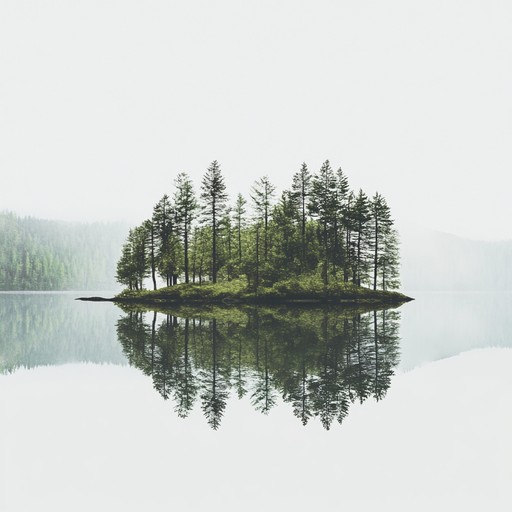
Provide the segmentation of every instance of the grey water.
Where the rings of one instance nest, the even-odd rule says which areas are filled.
[[[493,351],[512,347],[512,294],[506,293],[412,293],[416,301],[391,309],[303,308],[262,308],[161,311],[123,310],[110,303],[85,303],[74,300],[80,293],[0,293],[0,404],[4,417],[0,425],[2,460],[0,467],[0,510],[126,510],[175,504],[180,510],[280,509],[293,506],[298,511],[321,505],[327,510],[337,510],[341,502],[336,490],[341,484],[347,502],[357,511],[372,503],[373,497],[361,497],[352,472],[365,467],[386,468],[409,479],[409,470],[398,463],[412,449],[390,441],[408,421],[415,406],[421,406],[421,414],[443,406],[444,395],[448,412],[455,401],[466,400],[463,393],[447,388],[439,396],[438,383],[464,380],[467,363],[482,376],[505,353]],[[433,503],[428,499],[457,499],[470,480],[461,474],[460,479],[436,481],[423,503]],[[378,495],[384,510],[408,509],[414,496],[385,485]],[[367,453],[368,437],[384,436],[378,450],[396,454],[386,466],[377,452]],[[414,429],[421,439],[436,429],[423,422]],[[468,361],[464,352],[487,348],[483,358]],[[470,420],[465,410],[451,421],[466,424]],[[446,441],[444,432],[431,441],[438,447]],[[373,474],[368,481],[382,485],[386,478]],[[499,383],[506,390],[509,381]]]

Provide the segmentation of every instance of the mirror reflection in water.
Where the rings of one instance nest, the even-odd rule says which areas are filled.
[[[187,417],[196,404],[200,405],[206,420],[213,429],[219,428],[230,394],[234,393],[241,399],[249,400],[255,409],[267,415],[279,398],[291,405],[294,415],[305,425],[313,418],[317,418],[327,430],[336,422],[341,424],[348,413],[351,404],[372,397],[378,400],[384,398],[399,358],[399,312],[394,309],[371,310],[339,308],[218,308],[206,310],[146,311],[139,309],[125,309],[125,314],[117,323],[118,338],[130,363],[152,378],[154,387],[163,398],[173,402],[176,413],[181,417]]]

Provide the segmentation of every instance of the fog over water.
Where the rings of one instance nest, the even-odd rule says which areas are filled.
[[[371,195],[376,189],[386,197],[396,218],[463,236],[485,239],[512,238],[508,201],[512,157],[509,150],[512,72],[512,5],[504,1],[440,1],[413,3],[403,0],[356,2],[311,1],[209,2],[63,1],[42,4],[33,0],[4,0],[0,6],[0,130],[1,208],[41,217],[74,220],[120,220],[137,223],[149,215],[152,205],[171,188],[172,178],[180,171],[188,171],[197,183],[211,160],[219,159],[231,194],[247,193],[254,178],[267,173],[281,190],[304,160],[316,171],[324,159],[344,168],[354,189],[361,187]]]

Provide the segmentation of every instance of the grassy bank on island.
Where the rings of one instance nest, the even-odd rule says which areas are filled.
[[[110,300],[121,303],[168,304],[197,304],[234,303],[261,304],[312,303],[383,304],[408,302],[413,299],[397,292],[374,290],[348,283],[334,281],[325,286],[320,278],[315,276],[307,277],[301,275],[301,279],[295,278],[276,282],[272,285],[267,287],[261,286],[256,289],[247,287],[247,280],[239,279],[217,283],[198,283],[180,284],[155,290],[126,290]]]

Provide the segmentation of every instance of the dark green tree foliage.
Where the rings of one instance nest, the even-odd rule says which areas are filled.
[[[300,213],[301,237],[301,268],[306,268],[306,263],[307,246],[306,239],[306,229],[309,199],[311,194],[312,178],[307,166],[306,163],[303,163],[299,172],[295,173],[293,177],[291,197]]]
[[[390,233],[393,223],[390,210],[384,198],[377,192],[372,199],[370,204],[371,222],[369,227],[370,231],[370,243],[373,256],[372,266],[373,270],[373,289],[376,290],[378,285],[378,278],[379,270],[383,265],[383,256],[387,245],[389,245]]]
[[[158,235],[157,266],[161,277],[165,279],[167,287],[172,284],[173,268],[173,263],[175,254],[174,247],[175,243],[174,236],[174,212],[171,205],[170,200],[168,195],[164,195],[160,201],[154,206],[152,220]]]
[[[211,275],[213,283],[217,282],[218,264],[218,252],[217,248],[218,242],[218,225],[227,200],[226,188],[222,174],[218,163],[215,159],[210,165],[202,181],[201,194],[201,198],[203,202],[203,213],[211,229]]]
[[[99,223],[87,224],[45,220],[28,217],[22,218],[12,213],[0,213],[0,290],[104,290],[117,288],[115,274],[116,262],[120,256],[122,243],[126,233],[126,226],[122,224],[105,224]]]
[[[186,173],[180,173],[175,182],[175,207],[177,226],[183,241],[184,257],[184,275],[185,283],[189,283],[189,242],[191,235],[191,231],[192,221],[194,220],[198,204],[195,198],[192,182]]]
[[[371,219],[370,204],[368,197],[361,189],[358,194],[354,199],[348,213],[351,225],[353,247],[352,252],[353,283],[359,285],[364,282],[368,281],[370,268],[369,253],[371,249],[370,240],[370,223]]]
[[[246,206],[247,202],[241,194],[238,194],[234,210],[234,219],[236,231],[237,257],[237,262],[238,276],[240,276],[242,266],[243,254],[242,233],[246,225],[246,221],[245,217],[246,211]]]
[[[239,397],[247,396],[255,409],[265,414],[270,413],[280,397],[292,406],[293,413],[304,426],[313,418],[318,418],[327,430],[336,422],[342,423],[352,403],[362,402],[371,396],[379,400],[385,396],[399,358],[399,312],[392,310],[303,309],[271,309],[249,308],[243,310],[220,309],[190,317],[168,312],[159,315],[127,310],[126,316],[118,321],[118,337],[130,362],[152,378],[155,388],[162,397],[173,401],[176,412],[183,417],[187,416],[198,401],[210,427],[218,429],[232,392]]]
[[[390,227],[385,234],[383,241],[383,247],[378,266],[379,266],[378,273],[379,284],[383,290],[392,290],[400,288],[400,279],[399,270],[400,266],[399,245],[399,236],[397,231],[392,227]]]
[[[328,284],[329,269],[329,265],[332,260],[332,240],[336,224],[336,220],[340,206],[337,196],[337,188],[336,177],[327,159],[322,166],[318,174],[313,179],[313,191],[310,206],[310,211],[318,220],[319,224],[318,228],[322,244],[322,259],[323,261],[321,273],[325,284]]]
[[[252,198],[257,216],[263,227],[263,256],[265,263],[268,259],[268,246],[269,242],[268,235],[269,227],[269,222],[271,215],[271,210],[272,202],[275,192],[275,186],[270,182],[269,177],[265,176],[261,178],[253,185],[251,198]]]
[[[272,250],[270,252],[270,264],[267,270],[267,277],[270,281],[274,281],[300,273],[305,263],[302,241],[302,236],[301,213],[298,209],[292,195],[289,191],[284,191],[280,200],[273,210],[273,221],[271,225]]]
[[[118,263],[117,270],[118,281],[128,285],[130,289],[140,290],[143,289],[143,285],[145,278],[149,276],[151,268],[150,264],[151,258],[151,250],[150,246],[151,236],[151,222],[145,221],[142,225],[130,230],[127,243],[123,247],[122,256]]]
[[[155,205],[151,221],[143,224],[143,230],[132,233],[124,247],[118,267],[118,281],[131,289],[140,289],[143,283],[141,266],[145,261],[155,287],[155,268],[168,286],[181,282],[201,284],[206,281],[245,279],[249,288],[256,292],[284,279],[302,278],[323,283],[325,294],[331,284],[351,282],[355,285],[391,290],[399,287],[399,242],[389,208],[383,196],[377,193],[371,199],[361,190],[356,194],[350,190],[347,177],[340,167],[335,172],[327,159],[316,174],[312,175],[305,164],[294,174],[290,190],[284,190],[279,199],[275,200],[275,187],[267,176],[256,181],[251,191],[252,211],[248,212],[247,201],[239,193],[233,208],[227,208],[226,188],[218,161],[212,162],[202,180],[200,198],[196,199],[192,182],[186,173],[179,174],[174,184],[173,202],[166,195]],[[141,242],[144,238],[146,250],[141,250]],[[200,205],[203,215],[197,214]]]

